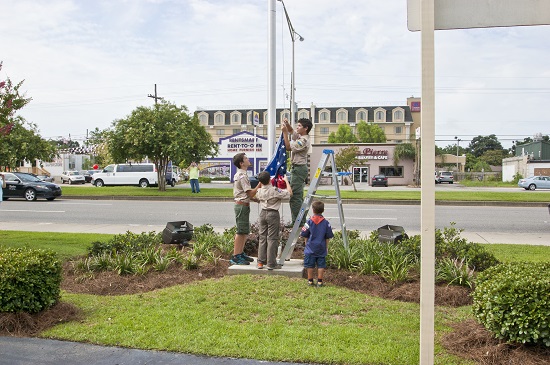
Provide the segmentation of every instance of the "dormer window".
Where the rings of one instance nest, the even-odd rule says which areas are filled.
[[[375,113],[375,122],[385,122],[385,114],[386,116],[385,110],[377,110]]]
[[[214,119],[215,121],[215,125],[216,125],[220,126],[225,124],[225,114],[222,112],[217,112],[215,115]]]
[[[232,125],[236,125],[241,123],[241,113],[236,111],[231,113],[231,123]]]
[[[364,110],[358,110],[356,114],[356,120],[357,122],[362,121],[367,121],[367,112]]]
[[[403,115],[404,115],[402,110],[398,109],[399,110],[395,110],[393,114],[393,121],[396,122],[403,122]]]

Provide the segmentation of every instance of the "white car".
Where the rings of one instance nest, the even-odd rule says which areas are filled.
[[[85,177],[78,171],[64,171],[61,175],[60,180],[61,178],[61,183],[63,184],[67,182],[69,184],[74,184],[78,183],[83,184],[85,183]]]
[[[536,190],[537,188],[546,189],[550,189],[550,177],[546,176],[534,176],[529,178],[521,179],[518,182],[518,186],[523,188],[526,190]]]

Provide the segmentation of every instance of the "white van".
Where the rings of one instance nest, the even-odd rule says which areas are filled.
[[[98,187],[109,185],[137,185],[144,188],[150,185],[158,185],[157,174],[157,170],[155,164],[151,163],[133,164],[128,163],[126,164],[114,164],[106,166],[103,170],[92,175],[92,184]]]

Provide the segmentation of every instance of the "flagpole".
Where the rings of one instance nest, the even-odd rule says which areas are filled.
[[[256,175],[257,161],[256,154],[257,150],[257,146],[256,129],[256,125],[254,125],[254,167],[253,171],[254,175]]]

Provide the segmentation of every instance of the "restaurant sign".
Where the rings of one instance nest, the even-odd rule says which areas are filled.
[[[357,159],[376,160],[388,160],[388,150],[376,150],[369,147],[368,147],[361,150],[357,156]]]

